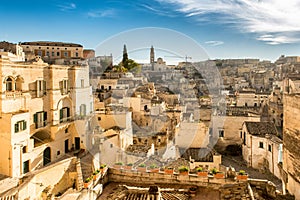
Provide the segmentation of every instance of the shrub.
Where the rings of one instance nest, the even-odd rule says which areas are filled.
[[[185,172],[189,171],[189,168],[185,166],[182,166],[178,168],[179,172]]]
[[[139,167],[145,167],[147,166],[143,163],[138,166]]]
[[[246,172],[244,170],[240,170],[238,174],[241,175],[246,175]]]
[[[106,167],[106,164],[102,164],[100,167],[100,169],[102,169]]]
[[[119,162],[115,163],[115,165],[123,165],[123,163],[122,162]]]
[[[125,165],[129,166],[133,166],[133,163],[128,163]]]
[[[152,169],[157,168],[157,165],[155,164],[151,164],[150,167]]]
[[[197,172],[203,172],[203,168],[201,167],[199,167],[195,170],[197,170]]]
[[[214,174],[218,173],[219,172],[216,168],[212,168],[214,169],[211,169],[211,173]]]
[[[101,171],[97,170],[93,172],[93,175],[96,175]]]
[[[85,183],[87,183],[91,181],[92,179],[93,178],[89,177],[85,179]]]

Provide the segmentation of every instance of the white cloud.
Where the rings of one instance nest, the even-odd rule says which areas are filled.
[[[115,9],[108,9],[106,10],[97,10],[91,11],[87,13],[88,16],[94,18],[110,17],[114,17],[116,14],[116,13]]]
[[[76,9],[76,4],[74,3],[65,3],[67,4],[59,5],[57,6],[59,7],[61,11],[70,11]]]
[[[208,20],[212,21],[212,15],[215,22],[234,25],[235,27],[244,32],[255,33],[262,36],[268,34],[276,34],[276,37],[269,37],[267,43],[292,43],[297,40],[298,42],[298,38],[288,38],[292,35],[299,35],[300,31],[300,15],[298,14],[300,9],[300,4],[299,0],[221,0],[157,0],[158,2],[172,4],[178,12],[183,13],[188,17],[192,17],[199,21]],[[258,40],[262,40],[259,36]]]
[[[218,46],[224,44],[224,42],[222,41],[206,41],[205,44],[207,44],[211,46]]]
[[[257,40],[263,41],[267,43],[267,44],[274,45],[288,43],[295,43],[300,42],[300,38],[293,37],[289,37],[282,35],[271,35],[267,34],[269,35],[262,35],[257,38]]]

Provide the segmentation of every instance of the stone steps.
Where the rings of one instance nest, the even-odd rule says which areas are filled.
[[[76,162],[76,169],[78,178],[77,181],[77,187],[78,191],[81,191],[83,188],[83,179],[81,166],[80,159]]]

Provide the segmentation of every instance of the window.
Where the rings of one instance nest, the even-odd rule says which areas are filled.
[[[90,102],[90,113],[93,113],[93,102]]]
[[[70,120],[70,108],[68,107],[63,107],[65,108],[60,109],[60,123],[65,122]]]
[[[23,163],[23,174],[30,172],[29,171],[29,160],[28,160],[24,162]]]
[[[64,52],[64,57],[68,57],[68,52]]]
[[[52,52],[52,57],[56,56],[55,55],[55,52]]]
[[[60,86],[60,90],[62,95],[66,94],[70,91],[69,88],[69,81],[67,80],[63,80],[59,82]]]
[[[23,121],[17,121],[19,122],[15,123],[15,128],[14,126],[15,130],[15,134],[16,133],[26,130],[27,126],[27,124],[25,120],[21,120]]]
[[[36,81],[37,91],[37,97],[41,97],[45,95],[46,95],[46,81],[42,80],[38,80]]]
[[[60,151],[58,149],[57,154],[58,155],[60,155]]]
[[[219,137],[224,137],[224,130],[219,130]]]
[[[101,117],[98,117],[98,121],[101,121]]]
[[[22,91],[22,83],[24,82],[22,77],[18,76],[15,81],[15,90],[18,91]]]
[[[42,51],[38,51],[38,56],[42,56]]]
[[[22,149],[22,153],[27,153],[27,146],[24,146]]]
[[[268,145],[268,151],[271,152],[272,152],[272,146],[270,145]]]
[[[10,77],[9,76],[6,80],[6,91],[13,91],[13,79]]]
[[[84,88],[84,79],[81,79],[81,88]]]
[[[60,56],[60,52],[57,52],[57,56]]]
[[[259,148],[264,148],[264,146],[263,142],[259,142]]]
[[[35,127],[38,128],[45,127],[47,124],[47,112],[42,111],[40,112],[35,113],[33,117],[34,117],[34,119]]]
[[[86,105],[85,104],[81,104],[80,107],[80,116],[86,116]]]
[[[75,54],[75,57],[78,57],[79,55],[77,51]]]
[[[48,50],[46,53],[46,56],[50,56],[50,52]]]

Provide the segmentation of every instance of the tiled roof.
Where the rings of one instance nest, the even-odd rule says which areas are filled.
[[[265,136],[266,134],[277,135],[278,135],[276,128],[273,123],[269,122],[246,122],[248,121],[244,122],[247,129],[249,133],[249,134],[254,135],[261,136]]]

